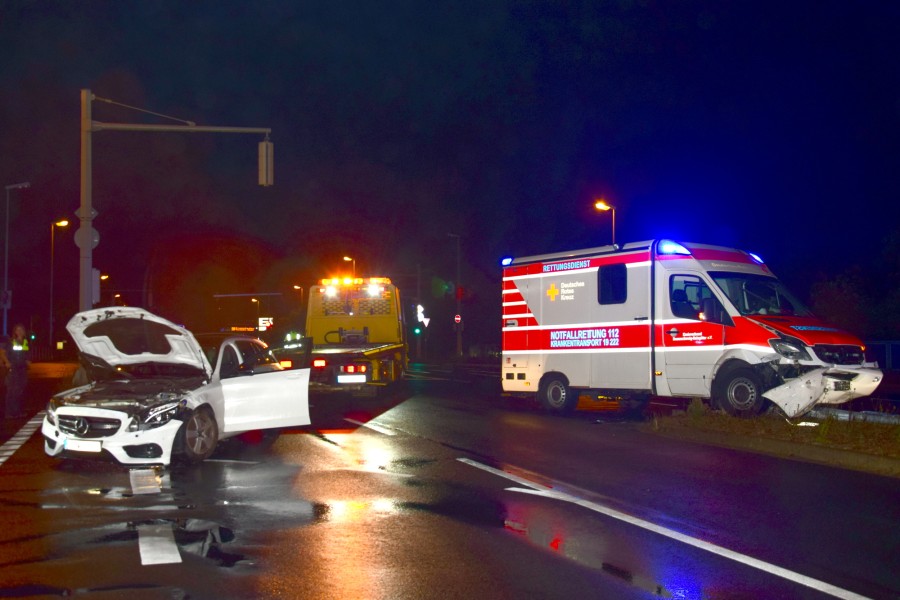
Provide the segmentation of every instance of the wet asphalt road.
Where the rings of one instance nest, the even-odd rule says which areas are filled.
[[[496,393],[491,381],[466,373],[417,370],[406,391],[385,399],[313,398],[313,427],[284,433],[270,449],[229,444],[203,465],[162,470],[132,470],[106,463],[52,460],[44,455],[38,434],[21,433],[7,440],[0,455],[0,597],[175,598],[900,598],[900,480],[703,446],[646,434],[637,422],[595,412],[559,419]]]

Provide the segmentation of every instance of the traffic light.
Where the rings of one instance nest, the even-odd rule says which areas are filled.
[[[424,307],[420,304],[416,306],[417,314],[416,321],[423,324],[426,328],[430,322],[430,318],[425,316],[424,311]]]
[[[416,335],[420,335],[422,331],[421,327],[417,326],[413,329],[414,334]]]
[[[258,148],[258,157],[259,185],[265,187],[274,186],[274,148],[273,143],[267,139],[259,143]]]

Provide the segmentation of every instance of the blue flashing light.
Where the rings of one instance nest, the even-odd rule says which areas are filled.
[[[658,245],[658,253],[666,255],[681,255],[690,256],[691,252],[681,244],[668,240],[662,240]]]
[[[749,256],[756,262],[759,264],[764,264],[764,262],[757,254],[750,252],[749,251]]]
[[[501,260],[501,266],[508,266],[512,263],[513,259],[513,257],[507,256],[508,257],[503,257]]]

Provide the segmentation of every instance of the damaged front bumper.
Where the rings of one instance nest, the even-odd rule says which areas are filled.
[[[174,418],[160,426],[145,430],[127,431],[127,425],[132,419],[127,413],[87,407],[67,407],[46,413],[42,425],[45,453],[50,456],[68,456],[95,457],[107,452],[119,463],[130,466],[157,465],[167,466],[171,463],[174,444],[183,422]]]
[[[796,417],[804,414],[817,405],[830,405],[841,404],[854,399],[871,395],[879,385],[882,377],[882,371],[874,368],[849,368],[832,367],[815,369],[763,393],[764,397],[776,404],[789,417]]]

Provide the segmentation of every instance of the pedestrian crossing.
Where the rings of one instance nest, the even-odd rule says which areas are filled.
[[[44,410],[34,416],[20,429],[0,446],[0,465],[4,464],[8,458],[10,458],[41,426],[44,416]]]

